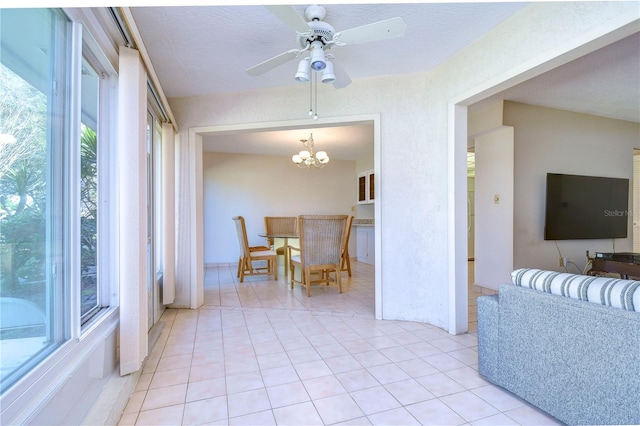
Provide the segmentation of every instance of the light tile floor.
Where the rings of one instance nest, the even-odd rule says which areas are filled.
[[[374,319],[374,271],[372,266],[353,261],[354,277],[345,280],[345,292],[340,295],[335,287],[314,287],[310,299],[300,287],[291,290],[282,275],[277,282],[263,277],[248,277],[243,284],[237,283],[235,265],[207,268],[205,276],[205,305],[197,310],[167,310],[162,317],[164,328],[146,363],[136,388],[120,420],[120,425],[203,424],[228,425],[463,425],[539,425],[560,423],[515,396],[485,381],[477,372],[477,348],[475,300],[481,293],[477,287],[470,287],[470,333],[455,337],[436,327],[421,323],[401,321],[378,321]]]

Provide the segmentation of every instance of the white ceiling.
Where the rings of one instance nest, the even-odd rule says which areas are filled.
[[[503,99],[535,105],[572,111],[635,122],[640,122],[640,31],[617,42],[575,60],[514,87],[495,96],[486,99],[473,107],[478,108]]]
[[[248,76],[246,69],[288,50],[297,48],[295,33],[263,6],[164,6],[160,7],[132,7],[132,12],[165,94],[169,98],[242,91],[299,84],[292,79],[298,65],[295,59],[259,76]],[[330,51],[352,79],[423,72],[432,69],[526,6],[528,3],[459,3],[364,4],[326,4],[327,14],[325,20],[339,31],[398,16],[407,23],[405,37],[351,46],[333,47]],[[476,108],[503,99],[640,122],[640,32],[630,37],[520,85],[473,107]],[[332,159],[355,159],[363,156],[353,149],[372,149],[372,126],[358,124],[345,127],[302,129],[262,132],[241,132],[204,136],[205,150],[283,155],[291,155],[299,149],[297,141],[308,137],[312,130],[317,149],[327,150]],[[303,16],[303,6],[293,6]]]
[[[225,133],[203,134],[203,150],[210,152],[219,152],[278,156],[291,156],[303,149],[300,139],[309,139],[310,134],[313,134],[315,152],[322,150],[327,152],[331,160],[359,160],[368,155],[373,155],[373,124],[359,123],[339,126],[316,126],[309,128],[264,131],[264,130],[251,131],[247,130]]]

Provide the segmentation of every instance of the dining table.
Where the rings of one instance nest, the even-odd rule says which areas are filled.
[[[265,232],[257,234],[261,237],[265,238],[274,239],[274,244],[276,239],[283,240],[284,254],[284,276],[288,275],[290,261],[289,256],[289,252],[288,247],[289,243],[289,239],[297,239],[299,238],[298,234],[294,233],[281,233],[277,232],[273,233],[268,233]]]

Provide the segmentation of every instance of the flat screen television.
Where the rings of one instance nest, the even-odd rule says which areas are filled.
[[[627,238],[628,222],[629,179],[547,173],[546,182],[546,202],[544,240],[606,239]]]

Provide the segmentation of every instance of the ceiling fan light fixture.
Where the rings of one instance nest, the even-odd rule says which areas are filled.
[[[327,84],[332,83],[336,80],[336,76],[335,76],[333,64],[331,61],[327,60],[326,63],[326,68],[323,70],[322,75],[322,80],[321,78],[322,83]]]
[[[310,59],[307,58],[300,60],[297,71],[295,75],[295,80],[299,82],[308,82],[309,80],[310,68],[309,60]]]
[[[322,43],[318,41],[311,42],[311,51],[310,64],[312,69],[316,71],[320,71],[326,69],[326,61],[323,48]]]

